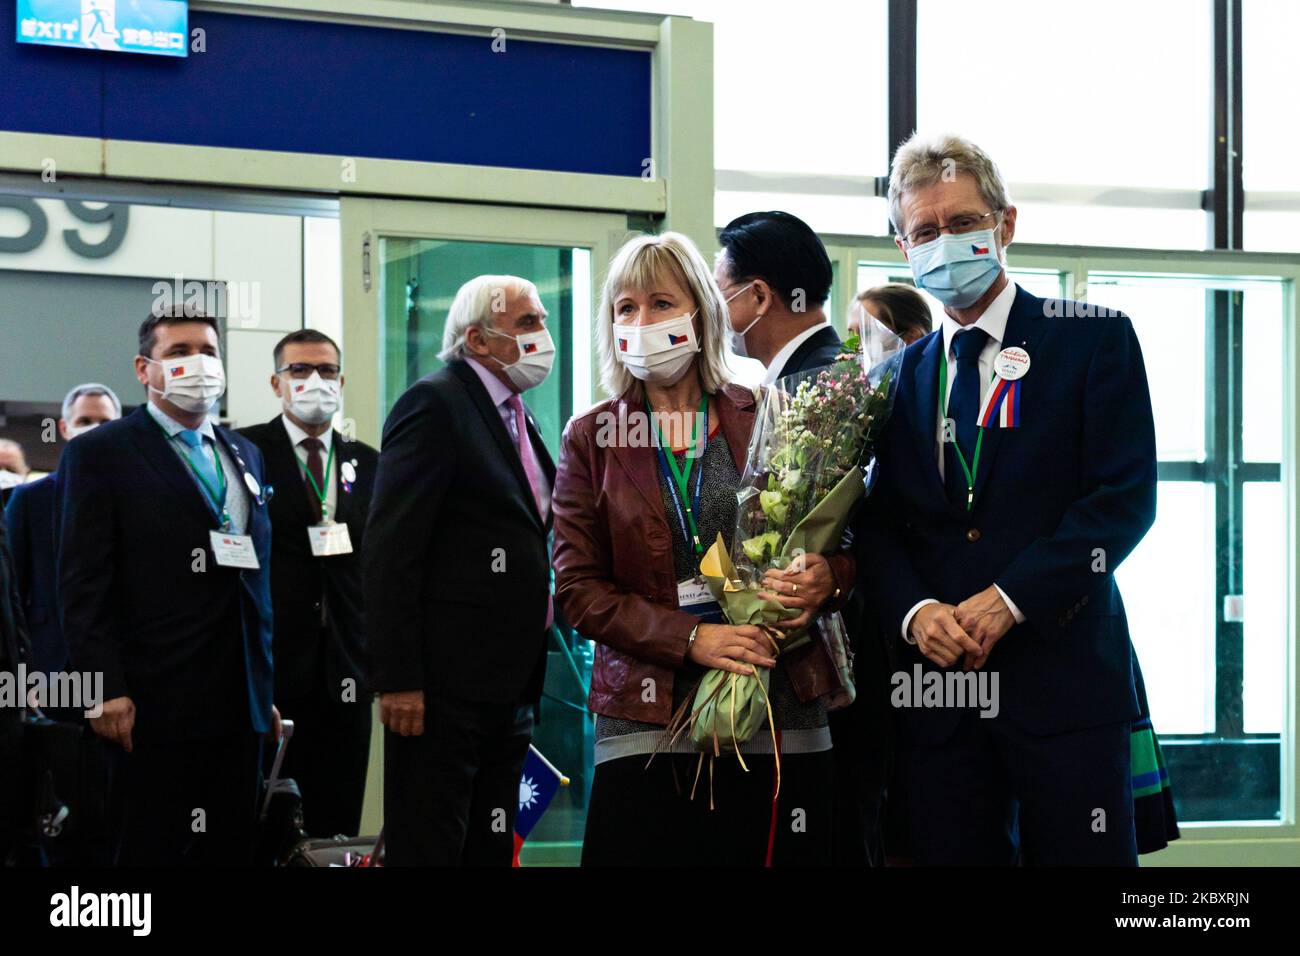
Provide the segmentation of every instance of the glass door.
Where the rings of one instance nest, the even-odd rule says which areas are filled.
[[[524,396],[553,457],[558,460],[560,435],[570,416],[598,399],[591,329],[598,282],[613,251],[629,233],[625,216],[574,211],[343,198],[341,202],[344,308],[343,356],[348,382],[345,424],[361,439],[378,446],[384,419],[399,396],[417,380],[439,369],[445,319],[454,295],[465,281],[482,274],[514,274],[535,282],[548,315],[547,323],[558,352],[549,380]],[[593,722],[586,706],[592,658],[591,643],[558,620],[550,639],[541,717],[532,742],[569,779],[530,835],[520,859],[525,863],[574,863],[578,859],[592,772]],[[366,832],[376,832],[382,820],[382,735],[376,721],[363,824]]]

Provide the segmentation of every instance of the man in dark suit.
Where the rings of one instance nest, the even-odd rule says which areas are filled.
[[[69,652],[60,625],[57,601],[57,538],[59,518],[55,474],[15,488],[5,510],[14,564],[13,573],[22,602],[32,644],[35,668],[46,674],[66,670]],[[59,435],[67,441],[100,425],[121,418],[121,404],[114,392],[107,386],[95,382],[75,386],[65,397],[57,427]]]
[[[258,792],[262,736],[279,729],[272,701],[271,616],[269,581],[270,531],[261,455],[250,441],[212,422],[208,415],[226,386],[216,321],[190,309],[153,312],[141,325],[134,371],[149,395],[147,404],[68,443],[56,474],[61,510],[58,596],[74,669],[102,673],[105,701],[91,728],[112,743],[113,832],[119,865],[238,864],[250,860]]]
[[[32,783],[23,772],[25,765],[22,743],[22,708],[14,706],[0,707],[0,868],[21,862],[20,846],[30,838],[27,831],[32,822],[28,813]],[[31,651],[24,627],[21,603],[12,570],[12,562],[5,526],[0,522],[0,673],[16,675],[20,665],[31,661]]]
[[[510,865],[521,772],[544,674],[545,636],[552,620],[548,539],[555,466],[519,395],[547,377],[555,353],[537,291],[530,281],[508,276],[481,276],[461,286],[448,313],[441,355],[448,366],[418,381],[398,400],[386,422],[368,530],[365,570],[368,646],[385,734],[385,820],[388,860],[393,865]]]
[[[748,213],[730,222],[721,232],[715,278],[729,302],[734,344],[744,345],[740,352],[765,363],[764,384],[770,384],[782,377],[832,364],[844,345],[823,312],[833,281],[832,265],[820,238],[806,223],[787,212],[773,211]],[[883,864],[882,813],[890,760],[892,734],[887,696],[890,667],[884,644],[873,626],[868,633],[861,594],[854,593],[842,611],[853,652],[857,696],[854,703],[828,714],[835,778],[833,813],[835,865],[862,866]]]
[[[1136,856],[1129,760],[1130,720],[1138,714],[1127,624],[1113,572],[1149,529],[1155,516],[1156,458],[1151,403],[1139,344],[1129,318],[1076,303],[1039,299],[1006,279],[1004,251],[1013,238],[1017,215],[997,167],[976,145],[957,137],[913,138],[896,153],[889,194],[893,222],[917,284],[945,304],[943,327],[907,348],[900,372],[898,398],[881,443],[882,475],[859,537],[865,581],[885,627],[906,646],[894,697],[900,720],[900,762],[910,798],[910,835],[917,864],[1008,864],[1023,855],[1038,864],[1135,865]]]
[[[367,515],[378,459],[377,450],[332,428],[344,382],[338,345],[320,331],[305,329],[290,333],[275,346],[271,385],[283,403],[283,412],[269,422],[239,430],[262,451],[268,482],[278,490],[268,506],[272,527],[271,589],[274,619],[275,700],[283,715],[294,722],[294,737],[282,768],[282,774],[295,780],[302,794],[305,829],[314,836],[357,835],[360,826],[371,731],[371,695],[366,691],[363,658],[364,627],[361,559]]]

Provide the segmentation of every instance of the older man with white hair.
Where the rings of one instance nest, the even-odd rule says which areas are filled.
[[[380,693],[380,718],[385,726],[385,818],[389,865],[510,865],[519,782],[544,673],[546,632],[552,621],[548,540],[555,467],[521,395],[547,378],[556,352],[535,285],[519,277],[486,275],[462,285],[448,312],[441,355],[447,366],[415,383],[397,402],[386,422],[368,525],[364,580],[373,689]]]
[[[37,669],[47,673],[64,670],[68,661],[68,649],[60,624],[57,600],[57,533],[59,512],[55,472],[36,481],[17,487],[4,509],[13,554],[15,579],[28,624]],[[99,383],[84,383],[69,390],[63,401],[57,427],[60,438],[68,441],[107,422],[121,418],[121,401],[110,387]]]
[[[1008,863],[1134,865],[1136,857],[1129,751],[1131,719],[1138,715],[1125,612],[1113,573],[1154,521],[1157,473],[1152,409],[1139,341],[1127,316],[1034,296],[1007,279],[1005,257],[1018,217],[998,168],[982,150],[962,137],[912,137],[895,155],[889,190],[891,217],[916,285],[943,303],[942,327],[908,347],[899,376],[898,400],[880,445],[881,478],[866,508],[859,566],[888,631],[899,636],[904,656],[893,697],[901,728],[899,766],[917,863],[978,864]]]

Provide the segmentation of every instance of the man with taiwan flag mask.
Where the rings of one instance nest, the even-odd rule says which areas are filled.
[[[318,329],[300,329],[285,336],[275,347],[271,386],[282,403],[282,413],[269,422],[240,429],[263,453],[268,480],[279,492],[268,505],[272,526],[271,586],[275,621],[274,642],[276,701],[296,729],[281,772],[296,781],[302,794],[304,828],[312,837],[357,836],[360,823],[371,732],[371,695],[365,690],[362,573],[361,554],[379,452],[334,426],[344,382],[338,345]]]
[[[897,402],[878,449],[883,473],[864,509],[857,542],[862,579],[888,633],[901,643],[903,676],[950,688],[968,671],[993,672],[1001,701],[995,716],[937,693],[920,707],[906,694],[895,701],[900,731],[899,776],[908,798],[908,832],[917,864],[1009,864],[1019,859],[1041,864],[1136,865],[1130,762],[1130,722],[1138,713],[1127,623],[1114,572],[1154,522],[1157,478],[1153,415],[1141,348],[1127,316],[1037,297],[1007,279],[1005,255],[1018,217],[997,167],[979,147],[958,137],[912,137],[895,155],[889,191],[890,215],[917,286],[944,304],[943,325],[906,349]]]

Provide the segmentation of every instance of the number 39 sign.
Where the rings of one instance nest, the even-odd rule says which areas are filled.
[[[63,241],[73,253],[84,258],[96,259],[108,257],[123,244],[128,224],[130,208],[126,203],[109,203],[102,208],[91,208],[77,200],[67,199],[65,204],[69,212],[80,221],[89,224],[109,222],[108,234],[98,243],[88,243],[75,228],[63,229]],[[37,249],[46,238],[49,230],[48,217],[35,199],[29,197],[0,195],[0,209],[13,209],[25,215],[28,221],[28,229],[22,235],[0,235],[0,253],[24,253]]]

